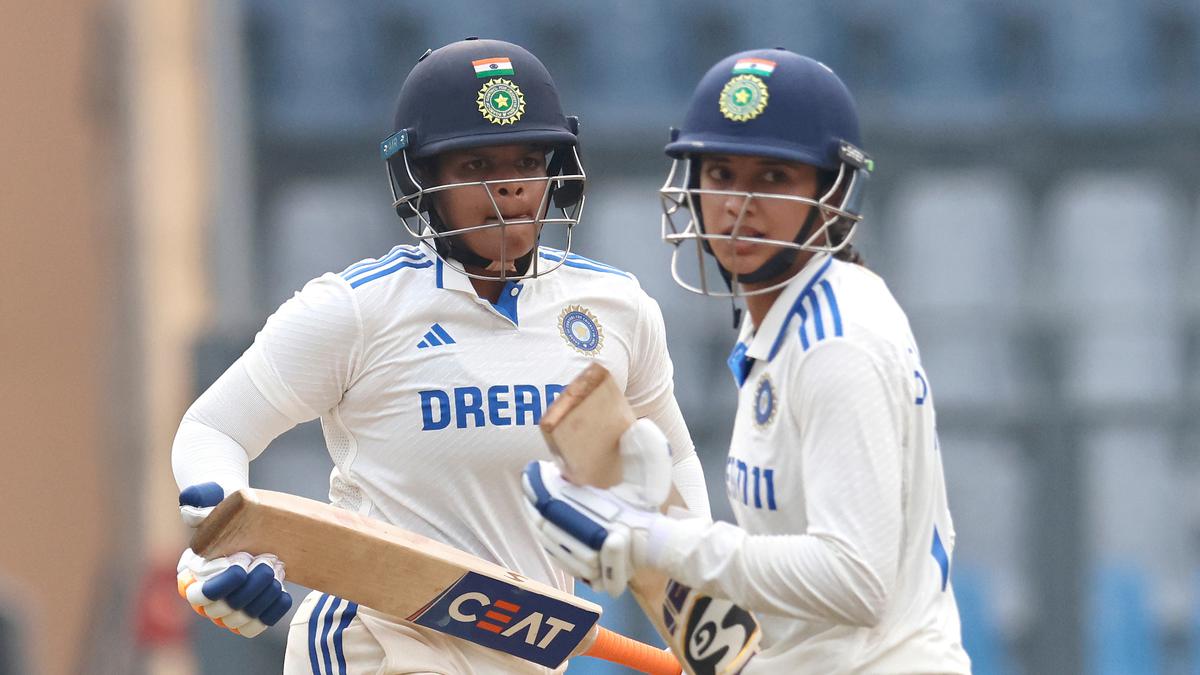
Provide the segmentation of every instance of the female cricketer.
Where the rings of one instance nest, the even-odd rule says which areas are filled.
[[[850,241],[859,220],[862,190],[874,164],[861,148],[856,108],[843,82],[824,64],[782,49],[741,52],[718,62],[697,85],[684,124],[665,149],[674,162],[664,189],[664,239],[676,247],[671,269],[677,281],[694,292],[743,298],[748,313],[729,362],[740,395],[726,467],[726,491],[738,524],[672,519],[630,495],[664,494],[669,472],[645,476],[646,484],[601,490],[564,483],[553,462],[532,463],[526,470],[527,512],[550,553],[594,586],[618,594],[636,569],[649,566],[703,592],[728,599],[756,613],[762,628],[761,651],[747,664],[744,673],[968,673],[971,664],[962,647],[958,613],[950,581],[955,534],[947,503],[931,391],[906,317],[880,278],[863,266]],[[622,439],[622,455],[666,453],[649,434],[628,432]],[[580,516],[607,529],[602,545],[581,537]],[[696,259],[702,268],[688,275],[685,263]],[[705,273],[711,257],[717,270]]]
[[[661,311],[630,275],[605,264],[539,245],[544,228],[561,226],[569,236],[582,211],[584,181],[575,118],[564,117],[553,81],[543,64],[529,51],[506,42],[468,38],[422,55],[401,88],[392,133],[381,145],[397,211],[419,243],[314,279],[272,315],[251,346],[188,410],[177,432],[172,457],[184,520],[195,525],[225,496],[247,485],[248,465],[276,436],[299,423],[319,417],[333,465],[329,496],[333,504],[435,539],[567,591],[574,582],[539,545],[532,526],[523,518],[520,470],[530,460],[550,457],[536,424],[570,378],[595,360],[613,370],[638,412],[661,426],[675,451],[672,475],[685,500],[699,515],[709,512],[703,475],[674,395]],[[301,603],[288,631],[285,673],[505,673],[545,671],[538,666],[315,591]],[[244,554],[206,561],[188,550],[179,563],[181,591],[202,614],[245,636],[253,636],[284,616],[291,602],[280,585],[286,560]]]

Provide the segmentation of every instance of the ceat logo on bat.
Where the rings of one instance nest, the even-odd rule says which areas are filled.
[[[424,609],[408,619],[412,622],[553,668],[561,664],[588,633],[599,618],[599,614],[522,588],[497,579],[469,572]]]

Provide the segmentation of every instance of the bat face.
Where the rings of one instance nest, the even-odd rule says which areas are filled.
[[[420,535],[326,504],[283,493],[246,489],[227,497],[197,529],[191,546],[198,555],[211,558],[239,551],[276,554],[286,565],[287,579],[405,620],[554,669],[591,639],[601,612],[597,605]]]
[[[657,631],[690,675],[727,675],[738,672],[755,653],[761,632],[757,621],[751,613],[729,601],[704,594],[651,570],[643,570],[630,581],[630,590]],[[594,362],[578,375],[555,400],[543,417],[540,426],[550,448],[563,467],[564,476],[577,484],[610,487],[621,482],[619,438],[636,420],[628,401],[608,370]],[[678,492],[673,489],[666,506],[684,506]]]
[[[450,588],[419,612],[406,618],[411,622],[552,668],[556,667],[571,655],[599,618],[599,614],[575,603],[568,603],[529,590],[528,585],[533,582],[513,574],[525,582],[520,586],[474,572],[468,572]]]

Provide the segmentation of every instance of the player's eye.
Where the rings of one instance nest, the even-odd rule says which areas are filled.
[[[525,170],[535,170],[545,166],[545,160],[543,156],[539,154],[525,156],[518,161],[518,168]]]
[[[707,168],[705,172],[707,177],[712,181],[717,182],[724,182],[729,180],[731,176],[731,172],[727,167],[719,165],[715,165]]]
[[[776,169],[772,169],[763,173],[763,181],[772,184],[779,184],[789,182],[789,175],[784,171]]]
[[[483,158],[474,158],[464,161],[460,167],[466,172],[471,173],[478,173],[485,169],[487,164]]]

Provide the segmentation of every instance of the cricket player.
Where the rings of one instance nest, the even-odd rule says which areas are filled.
[[[381,143],[397,212],[419,242],[312,280],[270,317],[250,348],[187,410],[172,448],[184,519],[195,526],[225,496],[247,485],[248,464],[278,435],[299,423],[319,417],[333,465],[329,495],[333,504],[435,539],[569,592],[574,582],[541,547],[522,512],[521,467],[550,455],[536,425],[559,391],[590,362],[599,361],[614,373],[639,414],[653,420],[671,440],[674,482],[692,510],[706,516],[709,508],[701,468],[676,401],[660,309],[628,273],[567,251],[539,246],[545,227],[574,228],[582,211],[584,181],[575,118],[564,117],[555,84],[538,58],[514,43],[468,38],[422,55],[401,88],[392,135]],[[285,673],[537,673],[545,668],[315,591],[302,602],[289,628]],[[290,603],[280,586],[287,561],[246,554],[205,561],[188,550],[179,563],[181,591],[200,613],[248,637],[282,617]],[[403,571],[379,583],[404,584]]]
[[[959,619],[950,577],[956,532],[948,509],[931,392],[907,319],[881,279],[865,267],[849,241],[859,220],[862,191],[874,163],[861,149],[856,107],[846,87],[826,65],[783,49],[741,52],[718,62],[697,85],[684,124],[665,149],[674,162],[664,189],[664,239],[677,247],[671,268],[682,285],[698,292],[742,298],[749,312],[728,362],[740,395],[726,468],[726,490],[738,525],[666,518],[642,495],[663,494],[667,471],[643,475],[644,483],[602,490],[565,484],[552,462],[532,463],[525,471],[530,516],[552,554],[593,585],[616,595],[636,569],[649,566],[704,592],[729,599],[756,614],[762,627],[761,649],[743,673],[969,673],[970,662],[961,644]],[[622,453],[664,454],[663,440],[634,426],[621,440]],[[711,256],[724,283],[711,284],[702,269],[688,278],[680,264]],[[598,524],[608,531],[600,543],[577,535]]]

